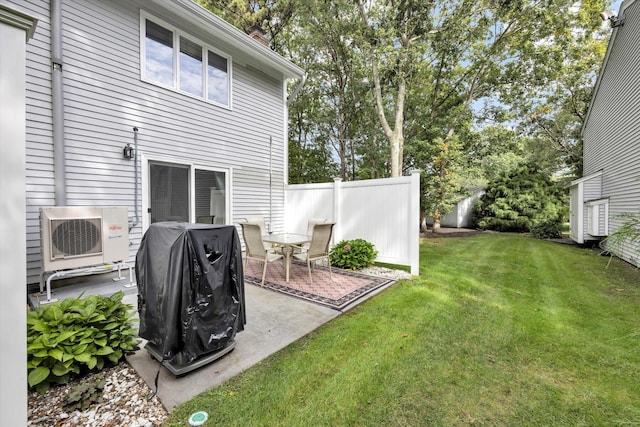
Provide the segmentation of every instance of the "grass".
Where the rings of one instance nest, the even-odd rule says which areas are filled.
[[[640,270],[616,259],[608,268],[608,259],[595,251],[513,235],[486,234],[470,237],[421,241],[421,275],[416,279],[402,281],[219,387],[202,394],[172,411],[167,426],[185,426],[190,413],[202,410],[209,412],[208,426],[440,426],[474,425],[493,426],[617,426],[640,425]]]

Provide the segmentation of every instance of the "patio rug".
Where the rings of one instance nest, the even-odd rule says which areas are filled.
[[[328,267],[315,266],[312,272],[313,283],[309,282],[307,264],[294,261],[291,266],[290,281],[286,284],[284,262],[277,261],[268,264],[264,287],[271,290],[329,307],[339,311],[367,295],[375,290],[395,282],[391,279],[378,277],[332,268],[333,281],[330,277]],[[245,282],[260,286],[262,271],[262,264],[254,260],[249,260],[245,275]]]

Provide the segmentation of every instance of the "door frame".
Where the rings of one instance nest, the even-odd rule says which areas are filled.
[[[151,154],[150,156],[142,152],[140,154],[141,168],[141,196],[142,210],[141,208],[142,229],[143,233],[149,228],[150,222],[150,215],[148,212],[150,205],[150,164],[154,163],[187,167],[189,171],[189,222],[195,223],[195,173],[196,169],[225,173],[225,210],[226,224],[232,224],[232,188],[231,183],[233,176],[233,168],[221,167],[211,164],[203,164],[174,157]]]

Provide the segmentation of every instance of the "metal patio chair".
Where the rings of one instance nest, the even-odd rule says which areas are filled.
[[[313,229],[316,224],[328,222],[326,218],[309,218],[308,223],[306,234],[311,237],[313,233]],[[293,246],[294,253],[299,253],[303,252],[309,248],[310,242],[303,244],[299,246]]]
[[[263,263],[263,270],[261,284],[262,287],[265,281],[267,265],[269,263],[285,257],[280,253],[276,253],[274,249],[266,248],[262,238],[262,231],[259,224],[245,222],[240,224],[242,228],[244,242],[246,250],[244,262],[244,267],[246,271],[248,259],[253,259]]]
[[[295,247],[300,251],[297,253],[292,253],[293,257],[306,262],[308,267],[310,281],[312,284],[312,262],[319,260],[326,259],[329,267],[330,278],[332,279],[331,265],[329,259],[329,246],[331,239],[333,228],[336,223],[324,222],[322,223],[318,223],[313,226],[312,238],[308,248],[301,246]]]

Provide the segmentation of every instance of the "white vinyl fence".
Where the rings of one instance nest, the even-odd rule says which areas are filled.
[[[336,223],[334,229],[333,244],[340,241],[360,238],[373,243],[378,253],[376,261],[386,263],[410,266],[411,275],[419,275],[419,172],[415,171],[409,176],[404,177],[345,182],[338,178],[332,183],[288,185],[285,191],[285,222],[288,231],[306,234],[308,218],[325,218]]]

